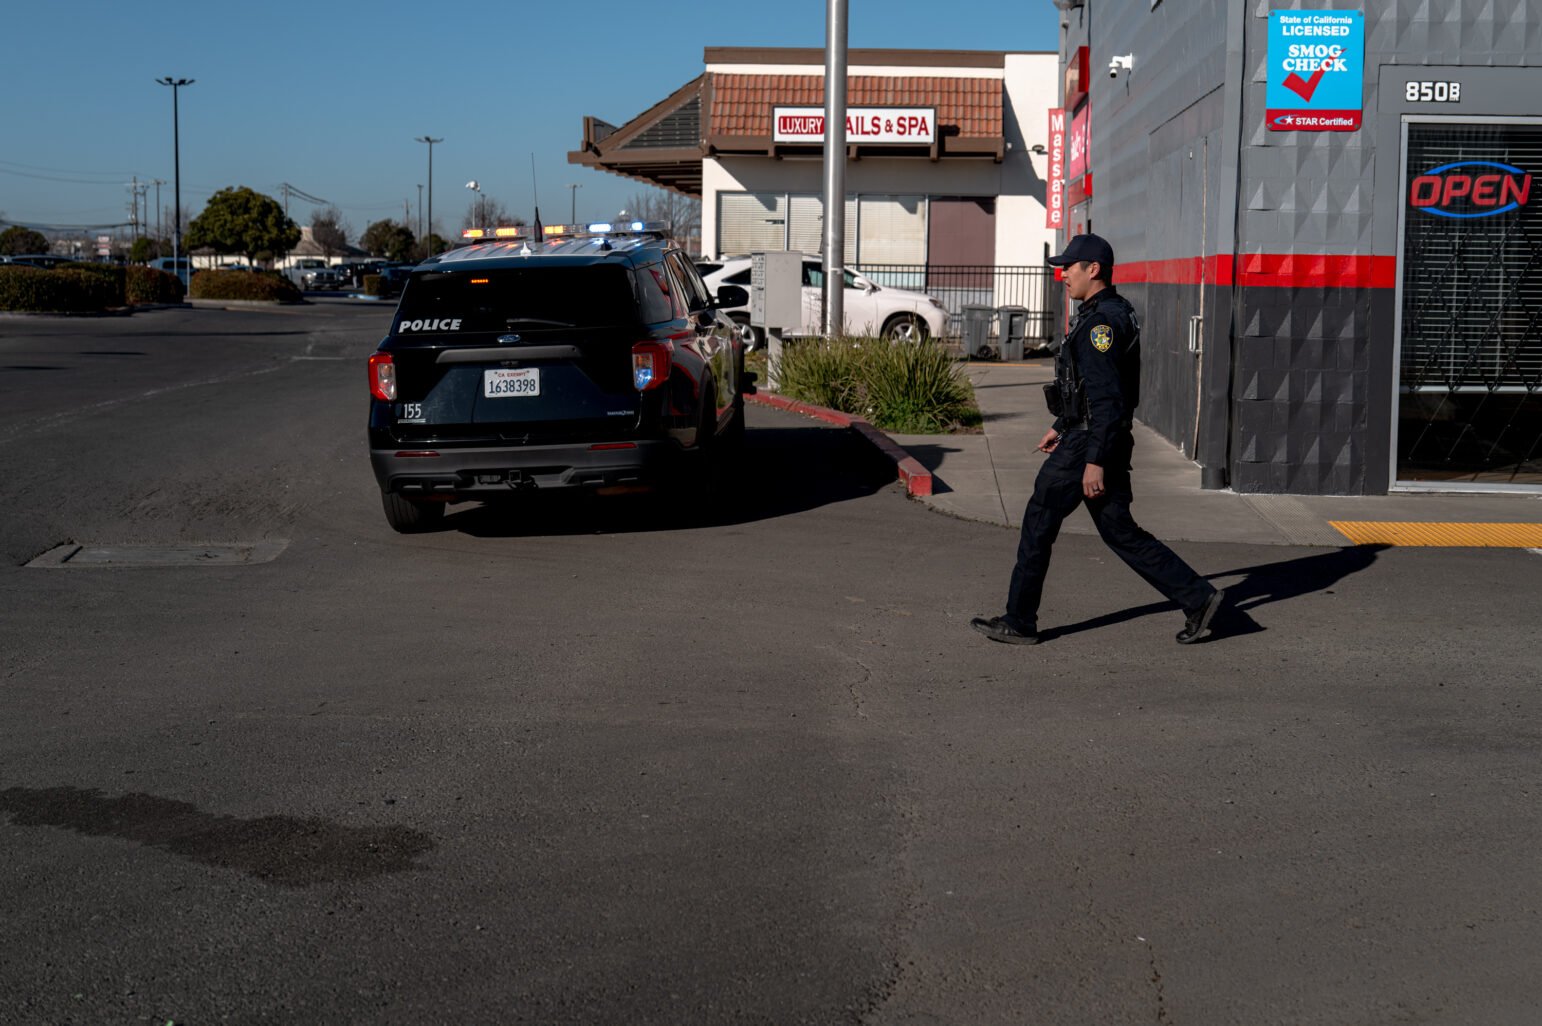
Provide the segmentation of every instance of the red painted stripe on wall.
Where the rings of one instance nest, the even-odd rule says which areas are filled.
[[[1228,253],[1202,258],[1197,257],[1116,263],[1115,282],[1193,285],[1203,282],[1217,286],[1303,287],[1392,288],[1396,286],[1396,258],[1388,256],[1360,256],[1329,254],[1242,254],[1238,260]]]

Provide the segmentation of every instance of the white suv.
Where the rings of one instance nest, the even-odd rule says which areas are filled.
[[[949,314],[938,300],[921,292],[876,284],[861,274],[847,269],[845,273],[844,326],[847,334],[878,336],[898,341],[919,341],[928,337],[946,335]],[[822,322],[822,264],[817,256],[806,255],[803,264],[803,325],[788,329],[788,334],[820,334]],[[705,283],[712,293],[725,284],[750,288],[751,257],[737,257],[711,263],[697,262]],[[724,309],[740,328],[741,339],[747,348],[756,348],[764,342],[762,332],[749,324],[749,306]]]

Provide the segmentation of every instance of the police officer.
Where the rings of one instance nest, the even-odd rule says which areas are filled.
[[[1037,616],[1052,548],[1064,518],[1085,502],[1104,543],[1116,552],[1133,570],[1186,612],[1185,624],[1176,641],[1191,644],[1205,632],[1225,596],[1131,518],[1131,457],[1133,448],[1132,419],[1140,394],[1139,326],[1134,309],[1112,286],[1114,255],[1108,242],[1095,234],[1074,235],[1063,252],[1048,262],[1062,268],[1069,296],[1080,304],[1056,358],[1056,383],[1044,386],[1055,423],[1036,448],[1049,455],[1039,472],[1022,521],[1020,543],[1003,616],[973,618],[971,626],[995,641],[1014,644],[1038,643]]]

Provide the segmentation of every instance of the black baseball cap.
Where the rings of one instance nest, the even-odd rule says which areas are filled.
[[[1099,263],[1106,271],[1114,267],[1114,254],[1111,246],[1106,240],[1096,234],[1081,234],[1071,237],[1061,255],[1048,257],[1047,262],[1052,265],[1062,267],[1085,261]]]

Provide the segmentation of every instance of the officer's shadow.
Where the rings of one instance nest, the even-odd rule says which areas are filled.
[[[1372,565],[1380,552],[1389,547],[1382,543],[1342,548],[1289,560],[1212,573],[1205,576],[1225,588],[1227,601],[1217,614],[1205,642],[1266,631],[1252,616],[1250,611],[1270,603],[1283,601],[1326,590],[1341,580]],[[1178,607],[1170,602],[1163,601],[1134,607],[1071,624],[1043,629],[1040,637],[1045,640],[1109,626],[1156,613],[1175,611]],[[1227,583],[1227,579],[1241,577],[1240,581]]]

